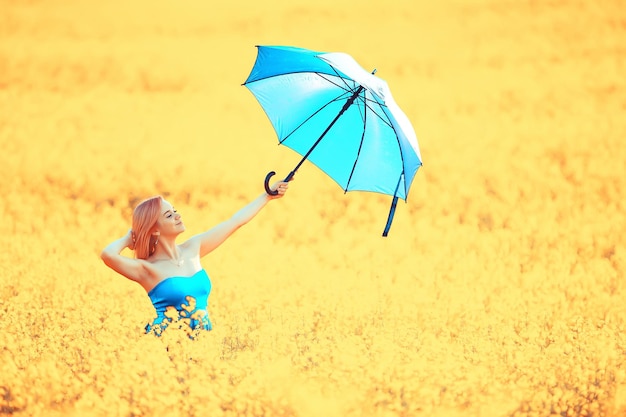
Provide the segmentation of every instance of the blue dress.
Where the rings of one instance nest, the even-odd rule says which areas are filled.
[[[167,278],[157,284],[148,294],[155,308],[157,316],[151,323],[146,326],[146,333],[153,333],[159,337],[168,326],[183,328],[191,338],[199,330],[211,330],[212,328],[207,309],[208,299],[212,286],[208,274],[202,269],[189,277],[175,276]]]

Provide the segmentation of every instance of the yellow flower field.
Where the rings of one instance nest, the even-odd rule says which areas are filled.
[[[0,195],[0,416],[170,416],[427,417],[626,416],[626,9],[620,0],[499,1],[495,0],[286,1],[85,1],[1,0],[0,5]],[[182,214],[188,228],[181,240],[222,221],[263,191],[262,179],[270,169],[284,176],[300,158],[277,143],[272,127],[251,93],[241,86],[253,65],[258,44],[298,46],[316,50],[346,52],[386,81],[417,132],[424,161],[405,204],[400,202],[389,237],[381,237],[390,202],[388,195],[345,193],[311,164],[304,164],[285,199],[275,201],[203,262],[214,284],[209,307],[214,330],[193,341],[173,331],[158,339],[142,331],[155,312],[142,288],[107,269],[98,256],[103,247],[129,230],[133,205],[145,197],[162,193]]]

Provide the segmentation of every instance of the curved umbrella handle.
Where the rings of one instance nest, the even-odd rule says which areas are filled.
[[[270,178],[276,174],[275,171],[271,171],[266,175],[264,183],[265,190],[268,195],[270,195],[274,196],[278,194],[278,191],[274,190],[271,190],[269,183]]]
[[[269,182],[272,176],[276,175],[275,171],[270,171],[266,176],[265,178],[264,185],[266,193],[273,196],[278,195],[278,191],[274,190],[271,190],[270,185],[269,187]],[[288,176],[282,181],[287,182],[288,182],[292,180],[295,174],[295,170],[290,172]]]

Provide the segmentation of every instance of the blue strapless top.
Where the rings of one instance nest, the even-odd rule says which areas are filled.
[[[212,286],[208,274],[203,268],[190,277],[175,276],[167,278],[157,284],[148,294],[155,308],[157,316],[151,323],[146,326],[146,333],[153,333],[158,336],[169,326],[175,326],[184,330],[192,337],[193,333],[199,330],[211,330],[212,328],[207,309],[208,299]]]

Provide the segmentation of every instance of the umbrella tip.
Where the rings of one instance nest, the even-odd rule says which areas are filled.
[[[376,67],[372,72],[371,74],[374,75],[377,71]]]

